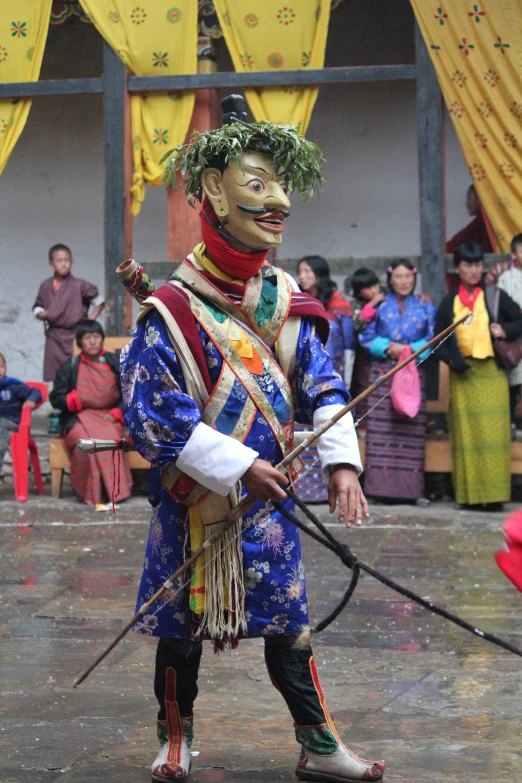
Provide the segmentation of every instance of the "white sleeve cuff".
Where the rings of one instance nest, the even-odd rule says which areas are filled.
[[[35,318],[37,318],[37,317],[39,313],[44,311],[44,308],[40,306],[35,306],[32,311]]]
[[[100,294],[94,298],[91,303],[91,307],[96,307],[105,303],[105,297],[101,294]]]
[[[208,489],[222,496],[226,496],[258,456],[257,452],[228,436],[223,434],[200,422],[195,429],[180,454],[176,462],[176,467],[183,472]]]
[[[355,351],[351,349],[344,349],[344,382],[347,389],[350,390],[352,382],[353,371],[354,367],[355,355]]]
[[[351,412],[344,416],[325,433],[318,438],[317,446],[325,481],[329,478],[329,466],[337,465],[342,463],[352,465],[359,476],[363,471],[356,432]],[[332,404],[317,409],[313,416],[313,426],[315,430],[335,415],[338,411],[344,407],[340,404]]]

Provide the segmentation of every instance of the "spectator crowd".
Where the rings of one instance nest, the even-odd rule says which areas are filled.
[[[71,485],[79,500],[91,506],[124,500],[130,496],[132,483],[130,471],[124,458],[114,463],[110,451],[87,455],[78,453],[75,446],[80,438],[98,438],[120,440],[123,436],[123,409],[117,356],[104,350],[104,331],[97,318],[105,305],[95,285],[74,277],[71,272],[73,261],[71,250],[65,245],[57,244],[49,249],[48,258],[53,274],[40,285],[33,307],[33,316],[43,322],[45,335],[43,378],[52,389],[49,398],[53,408],[50,418],[49,435],[60,435],[69,457]],[[11,435],[18,430],[23,408],[32,408],[42,400],[40,391],[7,374],[6,359],[0,353],[0,473]],[[78,352],[73,356],[75,344]]]
[[[373,270],[359,268],[347,282],[347,299],[339,296],[325,260],[315,256],[304,257],[298,265],[298,279],[302,289],[320,298],[329,314],[332,332],[328,345],[337,368],[343,375],[354,397],[413,352],[420,350],[437,334],[471,311],[473,316],[469,325],[460,325],[431,355],[427,351],[420,354],[421,365],[406,372],[398,385],[390,378],[356,408],[355,417],[365,441],[365,470],[363,476],[365,492],[371,498],[392,501],[412,501],[424,506],[430,502],[425,496],[425,460],[427,429],[426,396],[426,374],[434,371],[439,360],[449,365],[450,404],[447,416],[453,468],[453,490],[457,506],[488,510],[499,509],[511,498],[511,443],[522,379],[522,234],[515,236],[511,244],[512,258],[485,273],[483,247],[476,241],[468,240],[455,245],[453,256],[457,285],[446,295],[438,308],[417,287],[417,270],[407,258],[394,261],[387,269],[386,287],[382,288]],[[300,496],[309,501],[324,501],[325,486],[312,457],[308,469],[296,488]],[[474,190],[468,193],[471,214],[475,214]],[[468,234],[477,233],[476,219]]]
[[[406,356],[421,349],[441,331],[470,311],[474,315],[470,325],[461,326],[431,354],[421,352],[421,364],[411,368],[403,380],[383,383],[355,409],[360,435],[365,441],[364,489],[369,498],[427,504],[424,473],[427,429],[426,378],[440,360],[449,366],[450,403],[447,418],[452,456],[454,497],[459,507],[494,509],[511,499],[511,443],[522,382],[522,233],[512,238],[511,259],[484,271],[485,230],[474,188],[469,188],[467,204],[474,221],[447,244],[452,249],[457,285],[446,295],[438,308],[419,290],[417,270],[408,259],[396,260],[388,267],[384,286],[372,269],[360,268],[346,282],[346,293],[339,292],[324,258],[313,254],[300,259],[296,276],[301,289],[322,301],[331,327],[327,350],[354,398]],[[32,310],[35,317],[43,322],[45,334],[43,378],[52,388],[49,434],[60,436],[71,461],[71,484],[79,500],[92,506],[131,496],[132,477],[124,459],[115,467],[111,454],[80,455],[75,448],[79,438],[121,439],[125,432],[117,355],[104,351],[104,331],[97,319],[105,304],[95,285],[72,276],[72,251],[61,243],[48,251],[52,276],[41,284]],[[12,433],[18,430],[23,408],[34,408],[41,400],[41,391],[7,375],[6,358],[0,353],[0,473]],[[305,501],[326,502],[327,490],[314,450],[305,455],[307,469],[296,490]]]

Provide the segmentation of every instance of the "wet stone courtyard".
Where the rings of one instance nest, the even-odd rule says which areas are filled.
[[[1,642],[0,783],[89,783],[93,781],[136,783],[150,781],[150,764],[157,751],[155,732],[156,705],[152,690],[155,647],[153,639],[129,635],[80,688],[71,685],[132,616],[148,526],[147,499],[135,498],[122,505],[115,519],[69,499],[33,498],[26,504],[15,504],[8,489],[0,494],[1,570],[0,638]],[[344,614],[315,641],[315,653],[327,701],[346,743],[363,756],[387,760],[386,783],[436,783],[517,781],[522,775],[522,660],[462,631],[395,594],[369,576],[364,576]],[[435,504],[428,508],[374,506],[371,521],[360,531],[337,528],[338,536],[356,551],[359,558],[418,593],[462,615],[468,621],[522,646],[522,596],[496,567],[492,553],[502,545],[504,515],[456,511],[451,504]],[[264,666],[261,640],[244,641],[234,653],[214,656],[209,646],[205,649],[196,712],[192,783],[266,783],[291,780],[298,753],[292,725],[281,697],[271,685]],[[303,543],[312,621],[323,619],[340,599],[350,573],[325,549],[307,538]],[[324,507],[318,507],[323,520],[333,524]]]

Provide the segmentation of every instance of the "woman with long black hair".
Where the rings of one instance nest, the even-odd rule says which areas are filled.
[[[338,291],[335,281],[331,279],[328,264],[323,257],[316,255],[310,255],[302,258],[298,264],[297,277],[300,288],[304,291],[320,300],[325,308],[330,324],[330,334],[326,348],[334,363],[335,368],[342,376],[348,389],[350,388],[354,357],[355,344],[353,330],[352,308],[347,299]]]
[[[336,283],[331,279],[328,265],[325,259],[316,255],[302,257],[297,268],[297,277],[301,289],[321,301],[325,309],[330,325],[329,338],[325,347],[331,358],[335,368],[344,380],[346,387],[350,389],[355,351],[355,342],[352,319],[352,309],[350,303],[338,292]],[[306,471],[296,485],[296,494],[303,500],[310,502],[328,502],[328,490],[322,474],[316,449],[312,446],[302,456]],[[304,428],[296,425],[297,430]]]

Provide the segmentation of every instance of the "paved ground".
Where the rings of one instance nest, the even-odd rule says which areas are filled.
[[[0,781],[36,783],[145,782],[150,779],[148,768],[155,753],[155,703],[152,693],[154,645],[147,640],[128,637],[84,685],[74,691],[71,684],[131,616],[147,530],[147,500],[138,497],[123,505],[116,519],[77,504],[74,500],[31,499],[25,506],[13,503],[9,488],[0,493],[1,672]],[[521,765],[522,691],[520,660],[431,616],[365,576],[343,617],[316,641],[316,654],[329,706],[347,743],[363,755],[388,760],[387,783],[493,783],[518,780]],[[522,645],[522,597],[497,569],[491,555],[502,543],[502,515],[469,514],[441,504],[426,509],[375,506],[371,525],[352,533],[339,529],[339,536],[352,545],[360,557],[411,588],[461,613],[466,619]],[[290,780],[297,753],[290,720],[263,667],[261,642],[243,642],[238,652],[217,657],[205,650],[196,718],[194,783],[260,783]],[[321,619],[338,600],[348,573],[323,549],[308,540],[304,542],[312,618]]]

